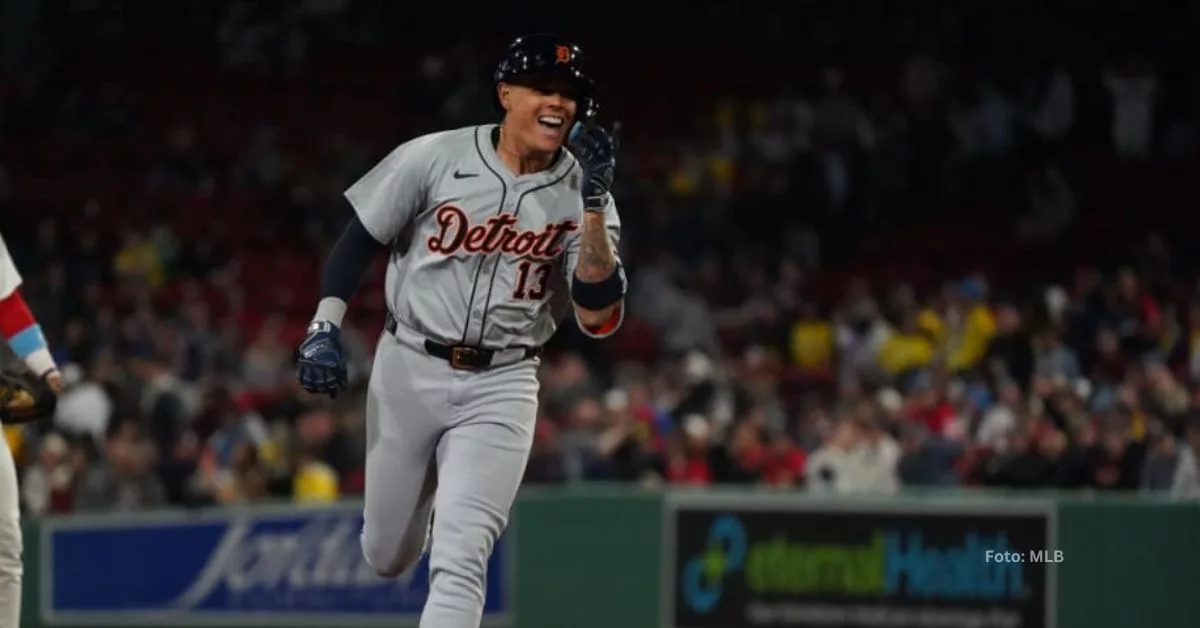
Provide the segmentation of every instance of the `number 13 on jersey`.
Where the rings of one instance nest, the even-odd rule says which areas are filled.
[[[553,264],[548,262],[536,262],[529,260],[522,260],[517,267],[516,286],[512,297],[516,299],[540,300],[545,298],[549,276],[553,269]]]

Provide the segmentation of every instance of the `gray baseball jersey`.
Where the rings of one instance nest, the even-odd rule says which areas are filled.
[[[494,124],[426,135],[399,146],[345,193],[365,227],[377,241],[394,243],[385,283],[388,308],[400,324],[379,338],[366,402],[367,448],[362,550],[365,559],[380,575],[393,578],[416,566],[428,541],[432,511],[432,547],[429,553],[430,589],[419,628],[478,628],[484,606],[487,559],[504,528],[530,452],[538,409],[537,361],[515,347],[539,346],[547,341],[570,306],[569,288],[578,252],[583,208],[580,164],[566,151],[546,172],[516,176],[501,162],[493,144]],[[425,340],[503,350],[518,357],[481,371],[462,371],[425,352]],[[610,202],[604,213],[614,250],[620,233],[616,207]],[[620,325],[619,319],[603,331],[606,336]]]
[[[345,192],[367,231],[379,241],[395,243],[385,281],[389,310],[399,321],[440,342],[497,348],[544,345],[570,307],[569,288],[578,249],[582,211],[580,164],[567,151],[549,170],[517,177],[501,162],[492,142],[493,124],[424,135],[399,146]],[[616,208],[611,201],[604,213],[615,251],[621,226]]]

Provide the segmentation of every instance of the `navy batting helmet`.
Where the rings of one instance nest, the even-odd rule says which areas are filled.
[[[540,79],[566,79],[572,87],[571,97],[577,102],[577,121],[586,122],[598,112],[598,105],[594,97],[594,80],[586,68],[581,48],[559,36],[548,34],[537,34],[517,38],[509,46],[503,58],[494,71],[494,83],[535,84]]]

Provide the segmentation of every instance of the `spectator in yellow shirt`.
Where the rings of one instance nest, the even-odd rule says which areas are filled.
[[[296,504],[324,504],[336,502],[339,497],[339,481],[337,473],[328,464],[308,456],[303,456],[299,462],[293,480],[293,499]]]
[[[986,352],[989,343],[996,331],[996,319],[987,304],[986,286],[981,279],[973,278],[964,281],[957,287],[955,303],[951,305],[957,314],[948,317],[945,341],[946,368],[952,373],[967,370],[977,365]]]
[[[878,358],[879,365],[884,371],[893,376],[899,376],[917,369],[924,368],[930,365],[934,356],[934,345],[927,332],[921,329],[915,313],[908,313],[905,317],[900,327],[887,338],[879,349]]]
[[[140,277],[151,287],[156,288],[162,285],[165,279],[166,271],[162,258],[156,245],[151,239],[134,232],[128,232],[125,236],[123,246],[117,253],[114,260],[114,269],[117,275],[123,278],[128,277]]]
[[[944,342],[945,326],[941,317],[937,310],[930,308],[922,308],[917,315],[917,326],[933,340],[935,346],[939,346]]]
[[[832,367],[834,343],[833,327],[829,322],[820,318],[817,307],[814,303],[806,301],[800,305],[800,316],[791,329],[790,338],[790,352],[794,363],[806,373],[828,373]]]

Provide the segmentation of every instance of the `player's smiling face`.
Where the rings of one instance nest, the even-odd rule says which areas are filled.
[[[520,84],[503,84],[499,86],[501,100],[506,110],[505,125],[521,145],[534,152],[551,153],[559,149],[565,141],[576,114],[577,104],[569,84],[549,80]]]

